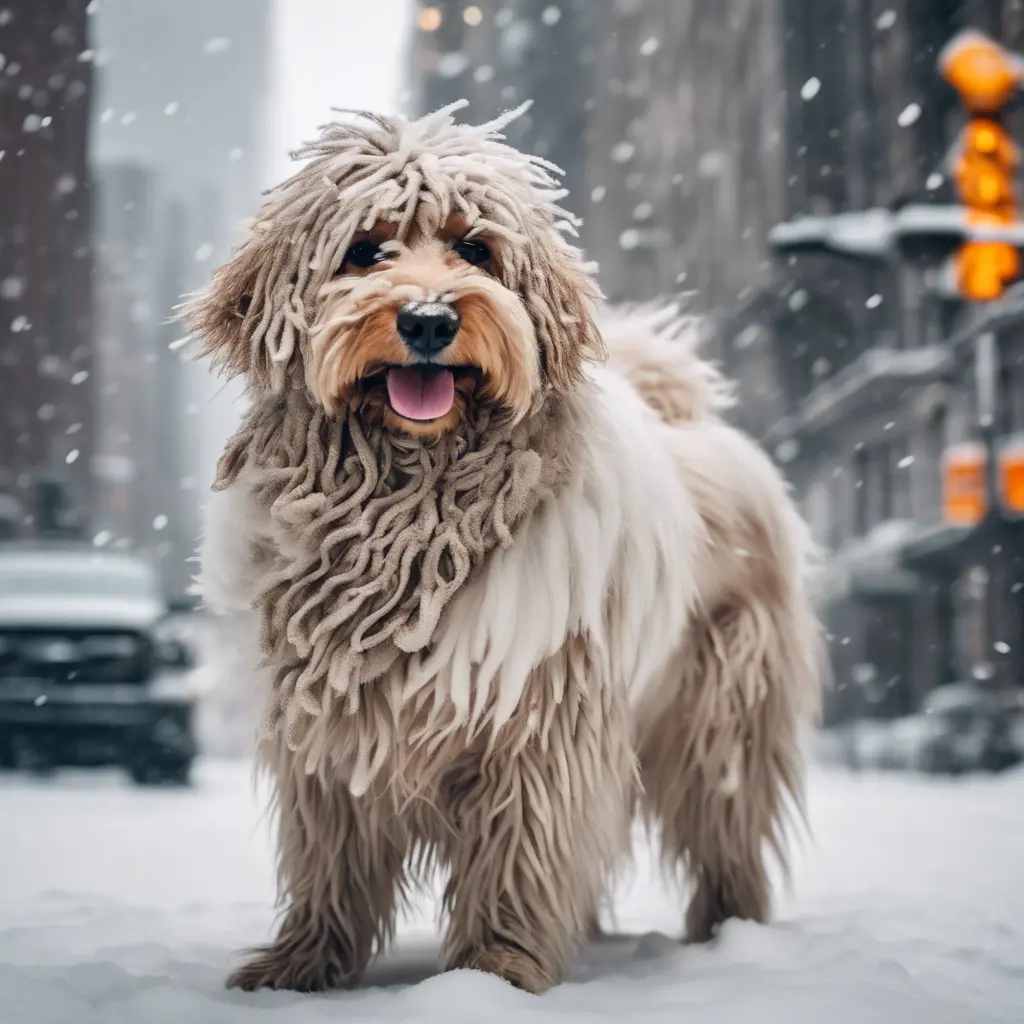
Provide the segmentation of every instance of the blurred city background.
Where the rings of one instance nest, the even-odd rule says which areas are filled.
[[[470,119],[483,120],[530,97],[536,105],[509,129],[512,142],[563,167],[572,208],[583,217],[582,241],[612,302],[680,296],[703,321],[708,351],[740,385],[736,418],[785,467],[828,562],[815,592],[830,638],[836,677],[826,703],[825,724],[912,718],[945,686],[942,708],[981,702],[1012,718],[1024,676],[1024,583],[1020,518],[1024,508],[1024,295],[1009,278],[989,302],[971,302],[942,276],[948,253],[893,259],[772,244],[773,229],[797,217],[958,203],[951,154],[965,124],[963,104],[938,68],[941,49],[965,27],[980,30],[1011,51],[1024,41],[1024,5],[1018,0],[593,0],[350,4],[317,0],[2,0],[0,29],[0,530],[13,541],[76,540],[100,551],[137,553],[154,566],[172,611],[185,612],[203,501],[221,445],[240,412],[240,387],[213,379],[169,318],[180,296],[204,284],[269,185],[288,173],[288,150],[313,135],[332,105],[424,113],[465,95]],[[976,341],[981,334],[995,353],[992,436],[979,427]],[[989,451],[997,460],[997,506],[986,505],[985,466]],[[1009,103],[1004,124],[1020,138],[1024,124]],[[238,679],[213,687],[224,700]]]

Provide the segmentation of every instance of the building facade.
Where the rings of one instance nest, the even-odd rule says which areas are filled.
[[[193,361],[194,349],[176,345],[184,330],[170,321],[184,294],[205,286],[214,267],[227,257],[244,220],[255,209],[263,182],[263,126],[270,73],[270,0],[146,0],[107,0],[96,9],[93,41],[96,89],[90,149],[99,180],[100,208],[96,234],[102,353],[99,384],[103,445],[96,467],[102,515],[96,526],[110,542],[141,550],[158,564],[169,596],[179,600],[190,589],[203,500],[223,441],[238,413],[205,364]]]
[[[775,258],[766,245],[771,226],[798,214],[827,214],[913,202],[952,201],[946,159],[962,122],[955,96],[939,77],[935,61],[943,45],[961,28],[976,27],[1012,47],[1024,44],[1024,5],[1018,0],[669,0],[612,0],[593,4],[423,4],[410,53],[417,113],[466,95],[472,117],[485,117],[532,95],[542,116],[521,126],[513,140],[564,164],[571,208],[584,216],[582,238],[609,299],[633,301],[682,294],[712,328],[711,352],[740,383],[739,425],[756,435],[785,468],[828,560],[815,592],[829,633],[835,678],[826,718],[904,714],[939,683],[981,675],[1018,683],[1024,673],[1018,639],[1024,631],[1014,525],[995,538],[943,522],[943,459],[952,447],[973,437],[975,416],[969,323],[975,312],[929,291],[922,268],[849,262],[827,257]],[[1006,438],[1024,428],[1024,336],[1010,301],[999,321],[1001,359],[999,429]]]
[[[78,58],[89,46],[89,19],[86,0],[12,0],[0,9],[0,254],[0,490],[6,510],[4,531],[24,534],[84,529],[92,499],[90,470],[94,440],[94,393],[92,335],[91,189],[86,150],[93,80],[90,65]]]

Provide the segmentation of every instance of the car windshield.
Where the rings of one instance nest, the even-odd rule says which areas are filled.
[[[155,577],[146,565],[127,559],[80,556],[62,558],[48,555],[37,559],[25,556],[6,559],[0,557],[0,597],[35,596],[115,597],[155,599],[159,597],[159,589]]]

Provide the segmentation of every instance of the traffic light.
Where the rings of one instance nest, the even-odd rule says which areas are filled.
[[[1000,120],[1002,111],[1024,80],[1024,68],[1020,59],[986,37],[970,31],[953,40],[940,57],[940,67],[947,81],[956,89],[969,116],[952,173],[970,226],[1002,226],[1021,222],[1017,183],[1021,153]],[[961,246],[954,259],[959,293],[972,301],[989,301],[997,298],[1021,273],[1021,255],[1016,247],[1006,242],[970,241]]]

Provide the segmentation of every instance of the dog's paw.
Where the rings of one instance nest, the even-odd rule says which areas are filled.
[[[451,957],[446,970],[470,969],[496,975],[515,987],[532,994],[541,994],[555,985],[557,980],[552,974],[544,970],[536,960],[519,947],[510,945],[497,945],[487,948],[473,948],[465,950]]]
[[[359,974],[339,958],[320,951],[315,952],[276,945],[272,945],[252,950],[249,960],[227,978],[226,987],[252,992],[265,988],[310,992],[350,987],[357,983]]]

